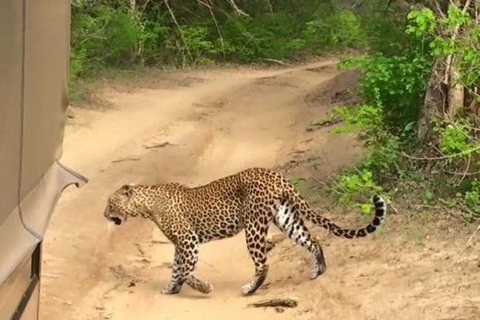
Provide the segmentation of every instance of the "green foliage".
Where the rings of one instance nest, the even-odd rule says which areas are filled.
[[[363,9],[358,18],[364,35],[367,48],[369,53],[374,54],[382,54],[388,56],[397,55],[405,51],[405,48],[409,46],[409,36],[404,32],[406,20],[403,13],[395,7],[395,2],[390,2],[390,10],[387,12],[378,9],[386,4],[384,0],[371,0],[363,2]]]
[[[425,9],[410,12],[408,16],[410,23],[407,29],[407,33],[413,37],[421,40],[423,44],[428,44],[428,51],[432,57],[436,57],[443,58],[449,55],[456,55],[455,63],[459,69],[461,76],[460,81],[464,83],[467,88],[479,85],[480,71],[480,27],[468,13],[450,4],[446,17],[436,17],[430,9],[424,8]],[[452,34],[461,32],[460,36],[453,37]]]
[[[440,148],[443,153],[447,155],[463,154],[464,156],[468,155],[465,152],[473,148],[473,144],[469,142],[468,138],[469,136],[469,131],[467,128],[458,126],[454,124],[455,125],[448,125],[444,128],[439,129],[435,130],[440,133]]]
[[[115,67],[130,66],[140,61],[140,53],[146,45],[151,52],[152,43],[155,33],[162,30],[158,24],[146,23],[139,12],[129,10],[125,8],[115,8],[104,4],[92,5],[88,3],[83,7],[74,7],[72,12],[71,35],[71,76],[72,80],[79,76],[89,76],[95,74],[99,69]]]
[[[302,177],[291,177],[289,180],[293,185],[297,187],[301,185],[305,182],[305,179]]]
[[[480,26],[466,13],[456,7],[450,6],[447,17],[442,19],[438,19],[438,24],[442,30],[440,34],[435,34],[433,40],[430,45],[433,55],[440,57],[444,57],[450,54],[456,55],[456,63],[460,71],[461,77],[461,81],[465,84],[467,88],[480,85]],[[449,32],[453,32],[456,28],[463,31],[461,37],[444,37],[443,34]]]
[[[174,50],[174,56],[182,57],[184,62],[188,60],[193,64],[198,64],[202,61],[206,61],[209,59],[207,57],[215,53],[215,46],[208,38],[209,31],[207,27],[195,26],[181,26],[180,31],[182,35],[182,42],[177,42],[177,46]]]
[[[344,125],[338,127],[332,130],[335,133],[339,133],[359,129],[366,130],[369,137],[375,137],[382,128],[382,110],[381,106],[377,105],[361,104],[361,105],[346,107],[337,107],[333,109],[334,114],[343,119]]]
[[[382,191],[382,187],[375,183],[372,172],[366,169],[360,171],[355,167],[348,169],[344,174],[335,179],[332,185],[332,189],[339,195],[338,201],[343,204],[352,204],[361,208],[363,214],[367,214],[371,212],[371,201],[365,201],[365,199],[370,199],[372,195]]]
[[[343,10],[336,14],[307,22],[306,27],[303,33],[303,37],[305,44],[318,52],[320,52],[334,48],[344,49],[347,48],[358,47],[363,44],[364,35],[357,17],[351,10]]]
[[[384,123],[384,129],[390,129],[397,134],[408,124],[415,121],[418,117],[419,107],[425,93],[429,75],[431,62],[427,57],[420,55],[412,57],[411,54],[399,56],[386,56],[382,54],[374,54],[356,58],[346,58],[341,61],[339,67],[356,67],[361,71],[364,76],[359,83],[359,90],[365,103],[369,105],[378,105],[380,108],[378,115]]]
[[[436,19],[434,13],[428,8],[424,8],[421,10],[415,11],[411,11],[408,15],[409,24],[406,29],[407,34],[413,35],[417,37],[422,37],[427,36],[434,32],[436,24]]]
[[[426,204],[430,204],[434,199],[434,195],[431,190],[427,189],[424,191],[423,198],[423,203]]]
[[[149,1],[137,0],[134,8],[130,8],[130,2],[123,0],[75,0],[72,7],[71,40],[71,65],[70,80],[71,86],[78,77],[84,78],[93,77],[99,73],[112,68],[117,69],[133,68],[145,65],[153,66],[174,65],[178,66],[195,65],[216,62],[251,62],[262,61],[266,58],[281,59],[295,59],[312,53],[325,52],[364,45],[360,23],[356,15],[351,11],[337,8],[327,0],[307,0],[299,7],[294,0],[281,1],[273,3],[274,7],[267,6],[264,1],[254,1],[242,4],[248,16],[235,14],[230,6],[224,7],[219,3],[210,8],[197,2],[171,2],[169,7]]]
[[[391,134],[385,133],[381,139],[367,148],[367,155],[363,163],[363,167],[369,168],[371,170],[375,173],[376,181],[380,181],[388,176],[396,175],[399,173],[400,169],[398,162],[398,153],[400,152],[401,148],[400,138]]]
[[[469,208],[471,208],[473,212],[471,215],[467,215],[466,218],[467,220],[472,219],[474,215],[479,216],[480,216],[480,182],[475,178],[471,180],[470,180],[468,184],[469,184],[467,191],[466,190],[463,196],[463,197],[465,201]]]
[[[417,196],[419,201],[429,205],[448,198],[451,206],[463,205],[466,209],[465,220],[472,220],[479,215],[480,188],[477,180],[463,173],[479,169],[480,143],[478,136],[478,121],[463,110],[457,118],[446,123],[437,123],[435,127],[436,147],[444,158],[432,165],[439,173],[448,166],[456,175],[450,179],[439,177],[442,183],[429,184],[422,169],[402,160],[398,155],[411,149],[420,107],[424,101],[428,78],[434,59],[455,55],[454,63],[458,67],[460,78],[454,80],[466,85],[467,99],[480,101],[480,27],[467,12],[450,5],[446,17],[437,17],[431,9],[421,7],[405,15],[391,1],[389,9],[384,10],[385,1],[371,0],[362,2],[361,9],[347,3],[327,0],[304,0],[300,6],[295,0],[262,1],[254,0],[238,4],[247,15],[237,14],[228,2],[204,2],[215,4],[210,8],[198,1],[169,1],[169,8],[163,2],[137,0],[134,9],[127,0],[74,0],[72,7],[70,73],[70,96],[74,98],[82,95],[79,89],[99,74],[110,69],[126,69],[147,66],[161,67],[167,65],[181,66],[231,62],[250,63],[273,59],[301,59],[309,55],[361,48],[365,55],[341,59],[339,67],[356,68],[364,75],[357,86],[363,99],[359,105],[336,108],[329,118],[317,121],[316,126],[343,120],[343,125],[335,128],[335,132],[355,130],[362,131],[366,137],[365,158],[355,167],[347,169],[332,185],[341,203],[359,206],[365,214],[370,210],[370,202],[365,202],[372,194],[382,190],[381,185],[388,185],[390,189],[397,190],[399,177],[410,179],[410,187],[416,183],[423,187]],[[300,187],[304,185],[304,179],[294,177],[291,182]],[[458,30],[460,35],[452,38],[452,33]]]

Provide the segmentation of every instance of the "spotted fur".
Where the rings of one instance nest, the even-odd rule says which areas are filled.
[[[267,257],[267,243],[266,238],[271,221],[291,240],[309,250],[312,254],[314,263],[310,276],[313,280],[326,271],[326,266],[322,248],[312,237],[304,223],[304,218],[323,227],[337,236],[349,239],[363,237],[373,232],[383,223],[386,213],[386,204],[380,196],[374,196],[375,216],[371,223],[358,230],[341,228],[326,218],[315,213],[287,179],[279,173],[267,169],[251,168],[193,189],[177,183],[145,186],[125,185],[114,193],[109,199],[104,215],[110,221],[120,225],[130,216],[140,216],[152,220],[175,246],[175,251],[171,281],[163,291],[167,294],[179,293],[184,283],[201,293],[208,293],[213,289],[209,283],[196,277],[194,272],[198,257],[199,245],[210,241],[234,236],[245,228],[247,247],[255,266],[255,274],[253,280],[242,288],[242,295],[253,294],[264,282],[268,272]]]

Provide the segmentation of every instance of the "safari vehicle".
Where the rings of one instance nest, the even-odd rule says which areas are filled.
[[[70,184],[80,185],[87,180],[63,166],[58,161],[62,153],[62,144],[64,128],[64,116],[67,106],[67,84],[68,80],[70,0],[0,0],[0,319],[38,319],[39,295],[41,279],[40,273],[43,236],[56,203],[63,189]]]

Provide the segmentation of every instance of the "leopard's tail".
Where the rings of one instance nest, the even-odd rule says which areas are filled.
[[[293,208],[298,210],[298,213],[305,218],[315,224],[323,227],[331,232],[336,236],[350,239],[364,237],[367,235],[376,231],[378,227],[382,225],[386,216],[386,204],[384,200],[381,196],[375,195],[373,198],[373,204],[375,208],[375,215],[372,221],[365,227],[358,229],[347,229],[339,227],[328,219],[316,213],[298,193],[293,187],[286,193],[291,195],[285,199],[288,202],[293,205]]]

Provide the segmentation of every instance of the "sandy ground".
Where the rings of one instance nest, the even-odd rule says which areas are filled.
[[[332,61],[324,61],[299,67],[267,70],[231,69],[183,72],[110,87],[101,92],[109,107],[102,109],[73,109],[65,135],[63,163],[90,178],[90,183],[81,189],[66,189],[53,217],[45,240],[41,308],[41,320],[223,319],[480,319],[480,290],[479,245],[475,242],[462,253],[471,231],[440,224],[414,231],[404,215],[390,216],[382,232],[366,239],[352,241],[335,238],[322,230],[314,229],[324,247],[328,267],[327,272],[314,282],[308,279],[310,261],[308,253],[287,240],[278,243],[269,254],[270,274],[264,286],[252,297],[240,297],[240,288],[253,276],[253,264],[248,256],[243,235],[201,246],[197,273],[214,285],[214,291],[208,295],[202,295],[185,286],[180,295],[168,296],[160,294],[160,289],[169,281],[174,248],[149,221],[132,219],[122,227],[109,230],[103,214],[106,199],[115,189],[128,182],[151,183],[174,181],[196,186],[252,166],[276,168],[290,175],[310,176],[322,181],[342,166],[358,159],[361,145],[354,134],[332,135],[329,128],[306,130],[314,118],[324,116],[331,106],[351,99],[348,89],[355,86],[355,74],[336,70]],[[255,309],[246,305],[267,298],[297,298],[300,304],[294,309]],[[360,225],[366,221],[357,213],[326,213],[346,226]]]

